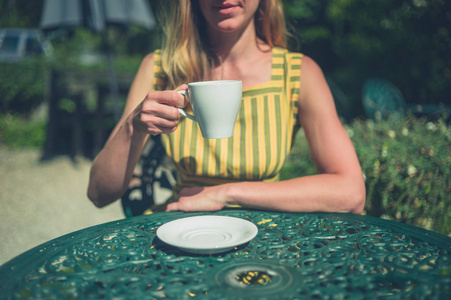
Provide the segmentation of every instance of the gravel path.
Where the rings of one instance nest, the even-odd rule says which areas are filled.
[[[101,209],[96,208],[88,199],[86,195],[90,164],[89,160],[79,158],[76,163],[66,157],[59,157],[49,161],[39,162],[40,152],[36,150],[11,150],[0,146],[0,265],[29,249],[42,243],[68,233],[91,226],[124,218],[121,206],[119,201]]]

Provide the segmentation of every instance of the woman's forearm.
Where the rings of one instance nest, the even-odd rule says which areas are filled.
[[[276,182],[246,182],[231,184],[228,189],[228,204],[234,204],[252,208],[275,210],[282,211],[305,212],[343,212],[360,213],[363,209],[365,201],[365,187],[363,178],[358,175],[352,176],[348,175],[346,176],[334,174],[320,174]]]
[[[260,181],[232,183],[207,187],[201,187],[185,188],[180,192],[178,201],[171,203],[166,207],[168,211],[178,210],[183,211],[215,211],[231,205],[237,205],[248,208],[296,212],[343,212],[360,213],[363,209],[365,201],[365,187],[363,177],[360,172],[343,174],[325,173],[317,175],[308,176],[277,182],[264,182]]]
[[[88,197],[97,207],[102,207],[111,203],[122,196],[127,188],[135,166],[140,156],[148,135],[133,128],[132,120],[132,116],[128,116],[110,137],[105,146],[95,159],[91,168],[88,190]]]

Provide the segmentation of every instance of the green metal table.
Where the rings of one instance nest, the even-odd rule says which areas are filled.
[[[190,213],[174,212],[135,217],[92,227],[66,235],[45,243],[22,254],[0,267],[0,299],[59,299],[63,298],[84,299],[114,298],[125,299],[193,298],[230,299],[289,299],[310,298],[333,299],[358,299],[384,297],[391,299],[451,299],[451,238],[418,228],[390,221],[360,215],[315,213],[302,214],[245,210],[225,210],[212,213]],[[202,215],[231,216],[249,220],[258,226],[258,234],[254,239],[225,253],[210,255],[200,255],[187,253],[165,244],[157,238],[156,231],[161,225],[175,219]]]

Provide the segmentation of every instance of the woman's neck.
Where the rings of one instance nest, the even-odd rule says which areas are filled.
[[[213,49],[223,63],[227,61],[237,61],[246,60],[254,56],[256,52],[262,51],[261,47],[263,43],[258,41],[255,31],[255,27],[253,21],[250,24],[241,30],[239,30],[229,33],[214,31],[209,32],[209,39]]]
[[[243,81],[243,88],[259,84],[264,83],[270,80],[271,68],[271,47],[262,41],[258,39],[255,33],[255,29],[252,23],[243,30],[230,33],[216,32],[210,32],[210,42],[219,59],[218,65],[213,68],[211,76],[213,80],[226,79],[235,79]]]

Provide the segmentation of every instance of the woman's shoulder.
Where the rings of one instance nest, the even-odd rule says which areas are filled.
[[[305,72],[310,73],[312,72],[318,74],[318,73],[322,74],[321,68],[314,59],[307,55],[301,52],[293,51],[285,48],[279,47],[273,47],[273,55],[275,56],[284,57],[287,64],[290,65],[296,65],[301,69],[303,74]]]
[[[162,90],[166,89],[167,81],[167,76],[163,69],[162,64],[161,51],[162,50],[158,49],[148,54],[143,58],[140,69],[142,69],[149,73],[147,75],[152,75],[155,90]]]
[[[136,75],[135,76],[135,81],[142,81],[148,83],[148,82],[152,82],[155,77],[156,69],[160,66],[160,62],[159,55],[157,51],[156,51],[149,53],[142,59]]]
[[[318,76],[323,77],[324,75],[322,70],[318,63],[312,58],[310,56],[304,55],[303,55],[302,59],[302,63],[301,72],[304,73],[313,74],[313,76]]]
[[[139,70],[146,70],[146,72],[153,73],[160,73],[161,71],[161,52],[159,49],[147,54],[142,60],[140,66]]]
[[[141,64],[148,65],[146,66],[153,65],[156,61],[158,64],[161,59],[161,50],[159,49],[157,49],[152,52],[149,53],[142,59]]]
[[[292,51],[288,49],[279,47],[274,47],[273,50],[273,58],[280,63],[282,63],[286,66],[291,70],[298,70],[302,67],[301,66],[303,63],[305,55],[303,53],[299,52]]]
[[[152,65],[155,63],[159,63],[161,60],[161,50],[159,49],[157,49],[153,51],[144,56],[144,57],[140,63],[149,66],[147,65]]]
[[[291,58],[301,58],[305,56],[302,52],[301,52],[290,50],[286,48],[278,47],[277,46],[273,48],[273,54],[278,55],[279,55]]]
[[[139,70],[152,70],[154,65],[154,54],[152,53],[148,53],[150,54],[145,55],[142,59],[140,63]]]

